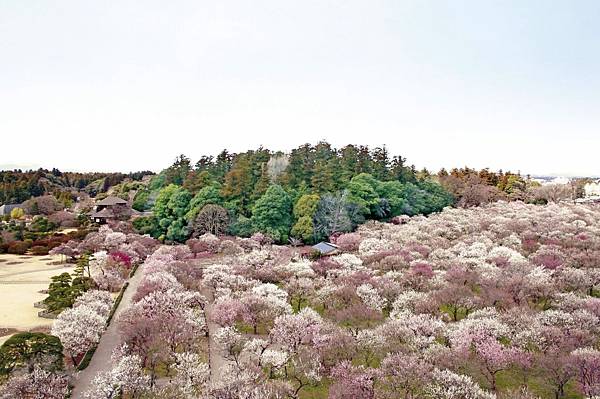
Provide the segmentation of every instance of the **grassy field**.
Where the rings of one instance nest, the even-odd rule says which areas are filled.
[[[2,293],[2,301],[0,301],[0,335],[4,331],[9,333],[0,337],[0,344],[17,331],[28,331],[47,328],[52,325],[52,320],[38,317],[37,314],[40,309],[35,308],[33,304],[44,299],[46,295],[39,292],[47,288],[52,276],[65,272],[71,272],[74,268],[70,265],[60,264],[60,257],[56,256],[25,256],[0,254],[0,289]]]

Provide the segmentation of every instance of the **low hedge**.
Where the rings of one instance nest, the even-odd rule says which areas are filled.
[[[22,255],[26,253],[30,246],[29,242],[23,241],[16,241],[10,243],[7,251],[9,254],[13,254]]]
[[[82,359],[76,368],[77,368],[78,371],[81,371],[88,367],[95,352],[97,348],[97,345],[95,345],[92,347],[87,351]]]
[[[33,246],[31,249],[31,253],[34,255],[48,255],[49,253],[49,248],[45,246],[41,246],[40,245],[36,246]]]
[[[138,263],[136,263],[132,268],[129,274],[129,278],[132,278],[135,274],[140,264]]]
[[[119,294],[116,298],[112,308],[109,314],[106,322],[106,326],[108,327],[116,311],[121,301],[125,291],[127,288],[129,284],[129,282],[125,282],[119,293]]]

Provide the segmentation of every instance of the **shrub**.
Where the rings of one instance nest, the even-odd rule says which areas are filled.
[[[0,375],[7,375],[18,369],[24,369],[31,371],[35,364],[49,371],[61,370],[64,368],[63,357],[63,347],[59,339],[54,336],[41,333],[35,333],[26,332],[16,334],[7,340],[0,348]]]
[[[320,259],[322,256],[321,252],[317,250],[312,250],[309,255],[309,259],[312,261],[316,261]]]
[[[25,254],[29,248],[29,244],[27,242],[21,241],[16,241],[9,244],[7,252],[10,254],[14,254],[21,255]]]
[[[33,246],[31,249],[32,254],[35,255],[48,255],[49,251],[49,248],[45,246]]]
[[[78,225],[77,220],[75,215],[69,212],[65,211],[58,211],[48,216],[48,220],[52,223],[59,226],[64,227],[74,227]]]

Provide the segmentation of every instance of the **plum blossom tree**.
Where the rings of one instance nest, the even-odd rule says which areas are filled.
[[[494,399],[497,397],[494,394],[486,392],[479,387],[469,376],[456,374],[448,370],[443,370],[435,369],[432,374],[432,382],[426,388],[426,394],[428,398],[435,399]]]
[[[0,386],[0,399],[13,399],[17,398],[28,399],[64,399],[67,395],[69,391],[68,384],[68,377],[63,374],[58,374],[44,370],[35,365],[33,372],[18,375],[11,378],[4,384]]]
[[[223,327],[233,326],[238,321],[243,320],[245,314],[249,311],[244,303],[239,299],[228,296],[224,296],[217,298],[211,309],[209,318],[212,321]]]
[[[356,288],[356,293],[368,308],[381,312],[387,304],[387,302],[372,285],[368,284],[362,284]]]
[[[208,365],[201,360],[200,356],[196,353],[185,352],[176,354],[176,364],[175,368],[176,374],[173,383],[187,398],[196,398],[204,391],[209,380],[210,371]]]
[[[59,337],[66,351],[70,356],[74,365],[76,362],[76,358],[86,352],[90,347],[98,342],[105,327],[106,317],[97,313],[95,309],[84,304],[73,308],[64,310],[55,321],[51,331],[52,335]]]
[[[215,342],[221,350],[224,358],[235,363],[238,368],[241,368],[240,356],[244,348],[244,340],[241,334],[233,327],[229,326],[218,329],[214,335],[214,340]]]
[[[425,387],[431,380],[431,375],[433,371],[433,366],[415,355],[397,353],[389,355],[383,360],[381,365],[380,376],[376,384],[377,398],[388,399],[401,397],[408,399],[416,399],[422,397]]]
[[[113,367],[110,371],[98,375],[94,378],[91,388],[83,394],[85,399],[110,399],[122,397],[125,393],[128,397],[137,398],[141,394],[148,390],[150,386],[150,380],[148,376],[144,374],[142,366],[142,359],[137,355],[124,355],[116,352],[112,357]]]
[[[343,362],[334,368],[331,373],[334,382],[330,388],[328,398],[333,399],[345,399],[360,398],[369,399],[375,397],[375,393],[374,384],[377,374],[376,370],[353,366],[348,362]]]
[[[576,374],[577,381],[583,393],[588,396],[600,395],[600,351],[592,348],[578,348],[571,353],[571,362]]]
[[[132,353],[138,354],[144,361],[144,366],[149,368],[153,384],[157,365],[162,362],[166,365],[168,371],[175,360],[175,354],[182,350],[192,350],[198,343],[196,337],[205,333],[206,326],[202,307],[206,300],[200,295],[194,292],[169,290],[165,292],[157,291],[151,292],[132,305],[119,316],[119,325],[126,343],[131,347]]]

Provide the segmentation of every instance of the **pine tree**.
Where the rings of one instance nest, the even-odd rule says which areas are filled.
[[[372,155],[372,175],[377,179],[381,181],[385,181],[390,179],[390,170],[389,172],[390,163],[389,154],[385,145],[382,147],[378,147],[373,150]]]
[[[336,184],[334,178],[334,173],[328,161],[322,160],[318,160],[315,164],[313,171],[313,175],[311,181],[312,191],[319,193],[331,192],[335,191]]]

